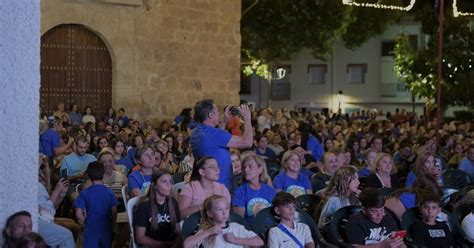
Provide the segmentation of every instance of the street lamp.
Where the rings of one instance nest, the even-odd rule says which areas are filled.
[[[338,113],[341,109],[341,101],[343,93],[342,89],[341,91],[340,89],[337,93],[338,99]]]

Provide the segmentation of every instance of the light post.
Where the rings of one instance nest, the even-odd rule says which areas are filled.
[[[337,92],[338,100],[338,112],[341,111],[341,102],[343,94],[343,92],[344,91],[340,90]]]

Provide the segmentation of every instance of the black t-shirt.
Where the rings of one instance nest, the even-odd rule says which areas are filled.
[[[326,174],[321,171],[319,171],[311,177],[311,182],[313,190],[315,193],[320,190],[326,188],[327,184],[330,180],[331,179],[331,175]]]
[[[377,189],[380,188],[384,188],[381,181],[375,173],[372,173],[367,177],[366,182],[366,186],[368,187],[372,187]],[[390,179],[391,177],[391,188],[400,188],[400,181],[397,175],[395,174],[391,174]]]
[[[145,227],[146,229],[145,235],[153,239],[161,241],[171,241],[175,240],[175,230],[172,229],[170,217],[169,208],[166,202],[162,205],[158,205],[158,212],[157,216],[158,224],[158,230],[153,232],[151,225],[151,207],[148,199],[140,204],[136,210],[134,220],[134,227]],[[172,199],[175,213],[176,217],[176,224],[181,221],[179,209],[177,201],[174,199]]]
[[[423,222],[424,221],[420,221],[411,226],[409,232],[411,236],[415,242],[421,245],[427,246],[431,248],[440,248],[449,247],[454,245],[453,237],[446,223],[444,222],[438,222],[437,220],[435,225],[429,225]]]
[[[385,215],[380,223],[376,224],[370,221],[363,211],[361,211],[351,216],[348,222],[345,227],[346,234],[348,243],[352,245],[356,244],[359,245],[367,245],[379,243],[389,237],[392,233],[398,229],[396,223],[391,216]]]

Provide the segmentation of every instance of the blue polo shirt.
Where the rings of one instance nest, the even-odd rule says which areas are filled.
[[[200,124],[194,128],[190,139],[190,143],[194,157],[197,159],[207,156],[210,156],[216,159],[217,162],[220,169],[220,175],[219,182],[225,185],[229,190],[232,189],[232,164],[229,150],[227,146],[232,136],[231,134],[221,129],[201,124]]]
[[[50,158],[52,158],[54,154],[54,149],[59,147],[60,145],[60,137],[58,133],[53,129],[52,128],[48,128],[40,137],[40,152],[44,154]]]

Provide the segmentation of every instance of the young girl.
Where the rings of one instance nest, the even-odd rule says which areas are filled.
[[[115,164],[118,165],[124,165],[126,168],[128,173],[131,169],[132,169],[133,165],[131,160],[128,158],[125,147],[124,143],[120,140],[117,139],[112,142],[112,147],[114,150]]]
[[[231,247],[263,246],[264,241],[253,232],[246,230],[245,227],[237,223],[228,223],[230,208],[228,201],[223,196],[214,195],[207,198],[203,204],[203,207],[201,211],[201,219],[200,230],[194,235],[187,238],[184,242],[184,248],[197,247],[200,245],[205,248],[212,247],[220,247],[218,248]]]
[[[139,204],[134,220],[134,225],[136,240],[139,245],[150,247],[167,247],[179,240],[178,229],[179,225],[178,224],[181,220],[177,201],[173,197],[171,193],[173,183],[170,173],[160,170],[154,172],[151,179],[150,189],[147,196],[147,199]]]
[[[262,209],[271,206],[271,202],[276,193],[274,189],[271,186],[271,180],[266,171],[266,166],[264,160],[255,154],[251,154],[244,158],[243,163],[243,172],[242,185],[236,189],[233,195],[232,202],[234,212],[240,215],[246,219],[248,223],[252,223],[255,216]]]
[[[191,176],[191,181],[185,185],[178,198],[181,216],[184,218],[200,210],[202,204],[206,198],[212,195],[222,195],[230,204],[231,197],[227,188],[222,184],[217,182],[219,178],[220,170],[216,160],[211,157],[207,156],[200,159],[195,162]]]
[[[327,225],[330,221],[334,213],[339,209],[346,206],[351,205],[355,205],[359,203],[357,198],[360,192],[358,188],[359,184],[358,176],[356,167],[350,166],[346,166],[337,169],[324,192],[322,200],[320,203],[320,207],[321,211],[319,215],[318,227],[322,228]]]
[[[442,184],[439,186],[442,186],[443,182],[440,172],[441,171],[437,169],[435,165],[435,154],[430,152],[425,152],[418,156],[415,162],[415,164],[413,170],[409,172],[404,186],[408,188],[412,186],[418,175],[427,173],[432,175],[438,182],[438,184]]]
[[[308,194],[312,194],[312,188],[310,180],[304,175],[300,174],[301,164],[301,159],[300,154],[296,151],[288,151],[283,155],[282,162],[285,171],[276,176],[274,180],[274,187],[277,192],[282,191],[287,192],[291,194],[296,197],[301,195]]]

